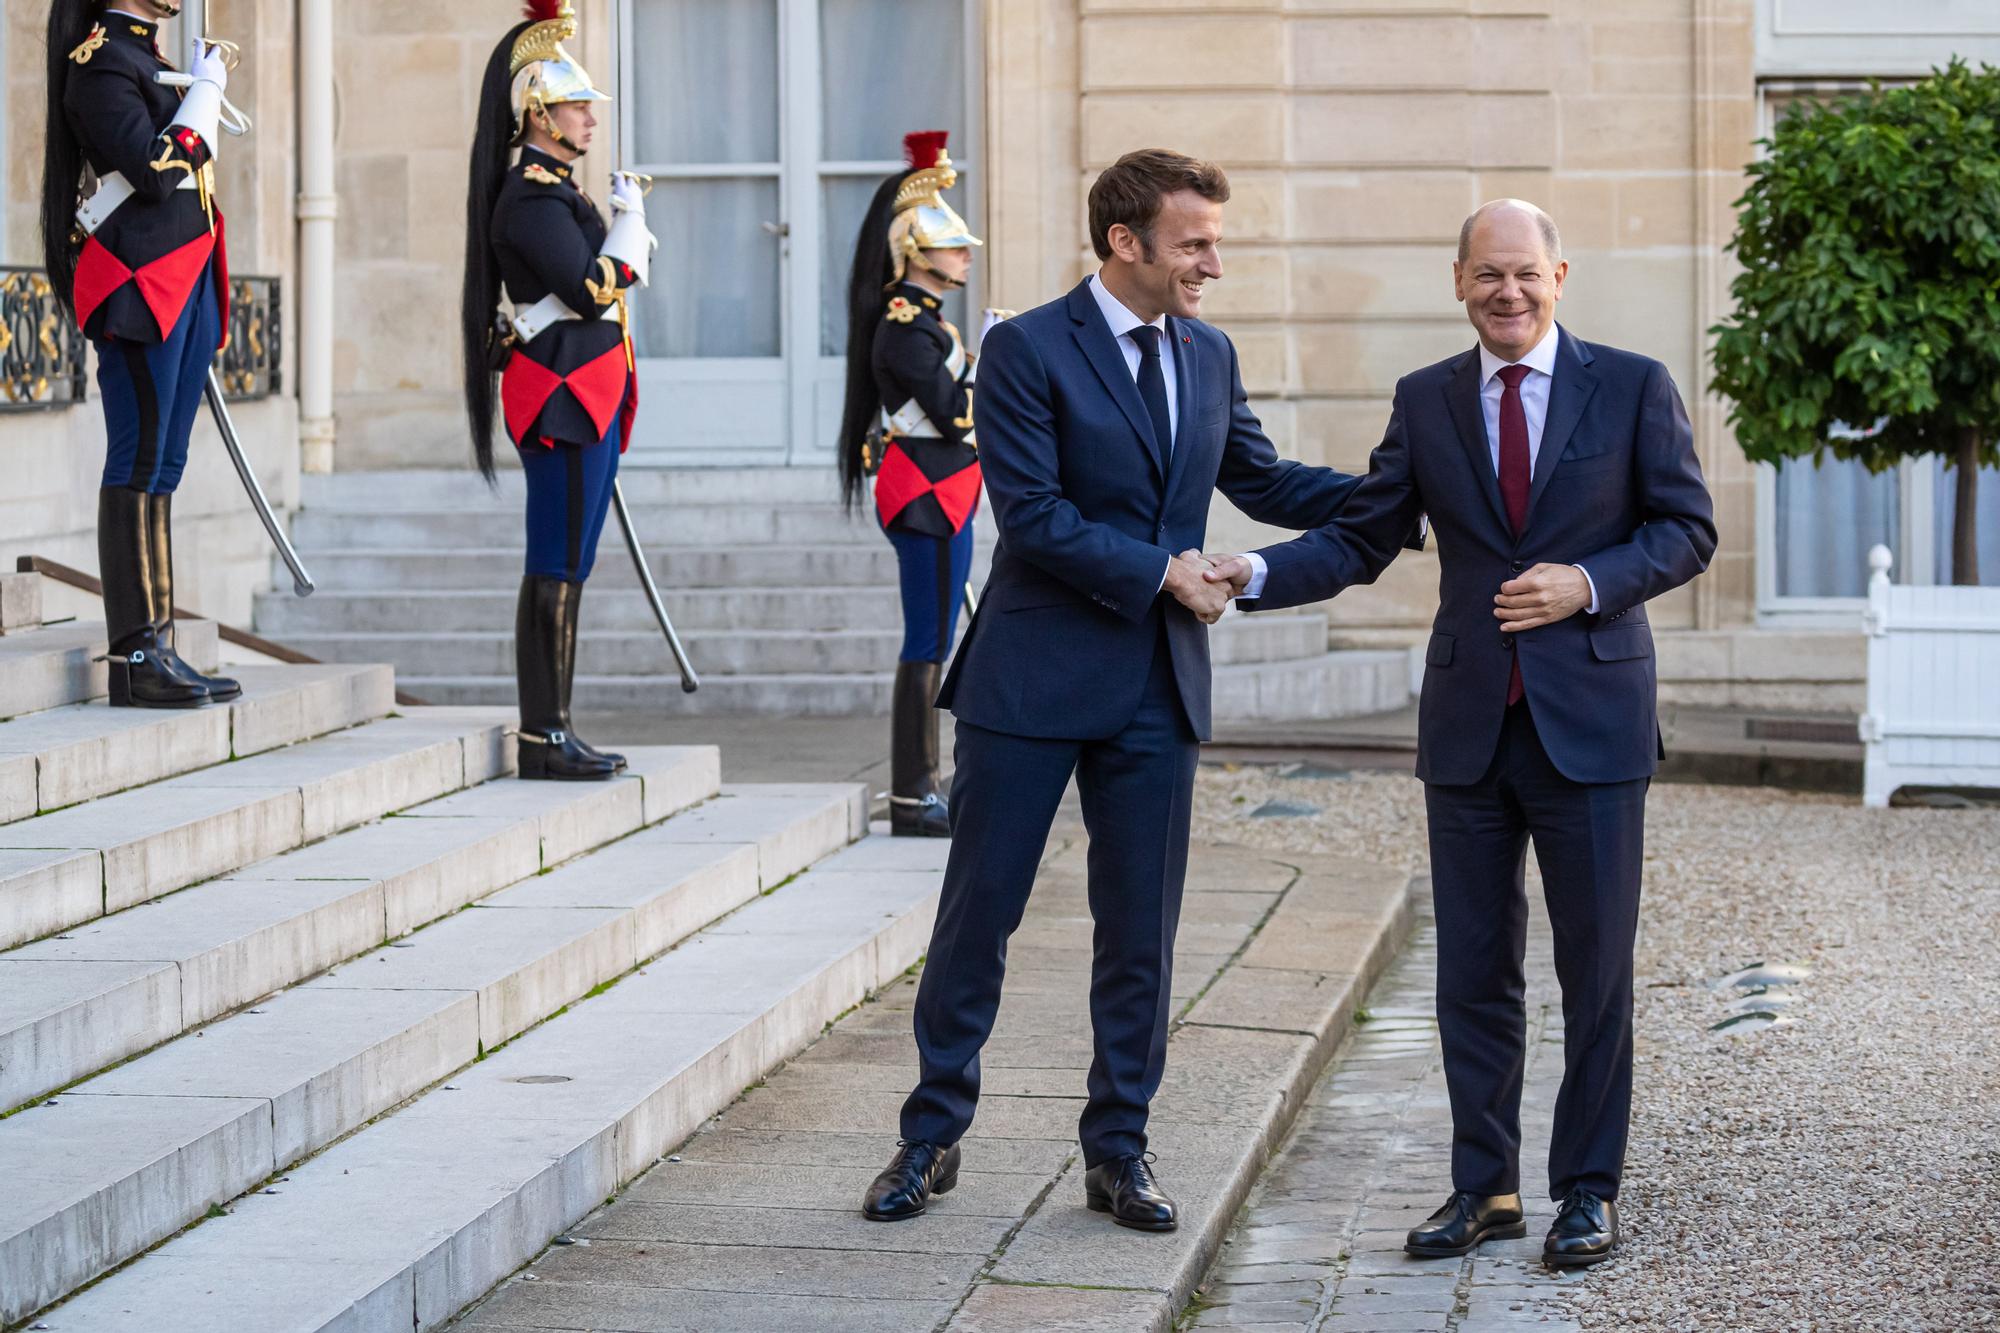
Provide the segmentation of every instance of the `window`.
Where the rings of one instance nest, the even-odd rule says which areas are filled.
[[[901,136],[911,129],[950,129],[954,157],[965,169],[954,202],[978,230],[978,8],[974,0],[622,0],[619,67],[621,164],[655,176],[648,224],[661,241],[653,287],[632,303],[644,409],[635,432],[632,463],[830,463],[840,407],[847,328],[846,292],[856,231],[875,187],[901,164]]]

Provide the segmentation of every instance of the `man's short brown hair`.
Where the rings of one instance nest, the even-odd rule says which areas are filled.
[[[1165,149],[1145,149],[1127,153],[1099,175],[1088,194],[1089,226],[1093,249],[1100,260],[1108,260],[1113,253],[1108,236],[1112,225],[1123,224],[1138,236],[1147,259],[1152,260],[1152,232],[1166,196],[1188,189],[1213,202],[1224,203],[1231,197],[1226,175],[1217,165]]]

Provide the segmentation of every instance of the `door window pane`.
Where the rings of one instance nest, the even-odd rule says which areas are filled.
[[[1873,475],[1859,462],[1828,459],[1816,467],[1810,459],[1789,460],[1775,471],[1776,513],[1774,556],[1777,565],[1776,592],[1779,597],[1865,597],[1868,576],[1867,553],[1877,543],[1899,551],[1899,483],[1894,469]]]
[[[780,240],[761,225],[778,217],[778,187],[776,179],[661,180],[648,200],[648,225],[662,243],[653,260],[654,284],[631,298],[638,355],[657,357],[765,357],[781,355],[779,286]]]
[[[1975,531],[1978,544],[1978,583],[1983,586],[2000,586],[2000,469],[1983,468],[1978,471],[1975,504]],[[1953,579],[1952,548],[1956,530],[1956,469],[1946,468],[1944,459],[1933,457],[1919,465],[1934,468],[1934,582],[1943,585],[1951,584]]]
[[[951,131],[954,146],[964,149],[965,81],[963,35],[963,0],[821,0],[823,161],[865,161],[899,158],[903,136],[912,130],[943,129]]]
[[[779,156],[778,0],[632,0],[634,77],[625,81],[633,101],[635,161],[657,165],[776,162]]]

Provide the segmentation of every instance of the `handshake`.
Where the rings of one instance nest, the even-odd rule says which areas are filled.
[[[1162,589],[1193,612],[1206,624],[1214,624],[1220,619],[1230,600],[1242,594],[1252,575],[1251,563],[1242,555],[1212,555],[1189,549],[1171,559]]]

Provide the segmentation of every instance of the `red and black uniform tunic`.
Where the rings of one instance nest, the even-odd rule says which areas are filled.
[[[638,398],[621,310],[611,311],[637,278],[629,266],[600,252],[609,232],[602,215],[575,182],[573,165],[529,147],[508,174],[495,207],[492,237],[507,295],[520,315],[553,295],[580,318],[556,319],[515,349],[501,376],[501,402],[507,433],[516,446],[527,479],[526,573],[580,583],[589,576],[611,496],[618,458],[629,441]]]
[[[973,433],[973,366],[956,332],[941,318],[941,298],[914,283],[900,283],[888,293],[872,349],[872,368],[883,407],[883,449],[873,487],[879,520],[898,555],[905,636],[899,659],[941,663],[949,653],[973,553],[973,523],[982,484]]]
[[[884,529],[950,539],[964,527],[976,509],[980,488],[980,472],[974,443],[972,362],[955,330],[942,319],[940,297],[907,281],[890,290],[872,349],[872,367],[886,419],[884,452],[876,474],[874,499]]]
[[[100,388],[109,432],[104,484],[170,494],[178,482],[208,369],[227,334],[228,284],[222,220],[205,188],[180,188],[207,171],[213,149],[192,129],[172,124],[182,98],[181,90],[158,83],[156,75],[173,68],[156,50],[156,24],[110,12],[76,50],[64,93],[64,115],[99,181],[116,171],[134,191],[83,243],[72,294],[80,327],[98,344]]]
[[[85,242],[79,260],[75,290],[76,317],[87,336],[158,343],[169,337],[205,271],[212,266],[226,328],[226,262],[221,215],[204,206],[204,190],[180,187],[209,164],[213,150],[193,129],[170,125],[180,106],[182,91],[157,82],[157,74],[174,68],[156,49],[156,25],[112,12],[74,56],[64,95],[65,113],[93,171],[100,178],[115,170],[133,187],[134,194]]]
[[[494,245],[508,299],[523,312],[552,294],[580,318],[555,321],[516,351],[502,373],[501,398],[507,432],[517,447],[595,444],[606,439],[616,417],[621,451],[629,439],[637,392],[619,315],[605,316],[637,278],[628,266],[600,253],[609,231],[603,216],[576,183],[572,165],[529,147],[508,175],[494,210]]]

